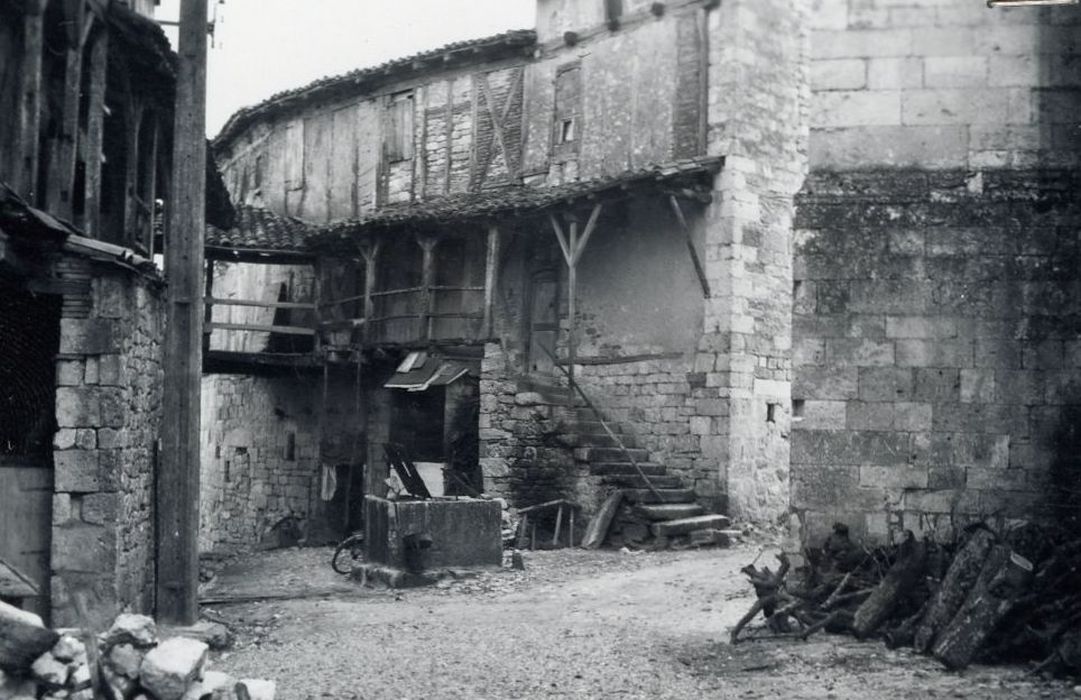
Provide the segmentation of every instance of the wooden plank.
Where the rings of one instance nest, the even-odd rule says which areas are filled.
[[[705,270],[694,244],[691,230],[687,222],[681,207],[675,195],[669,195],[669,199],[670,205],[674,213],[685,236],[685,241],[697,276],[705,299],[711,298],[711,290]]]
[[[46,209],[60,218],[72,221],[81,91],[85,9],[85,2],[65,3],[65,19],[68,43],[65,53],[65,67],[62,110],[55,166],[49,173],[46,196]]]
[[[19,165],[14,172],[16,176],[14,189],[32,205],[40,203],[36,192],[38,168],[42,89],[42,62],[44,46],[44,20],[45,0],[27,0],[24,4],[22,69],[20,74],[19,129],[15,151]]]
[[[157,535],[157,616],[161,623],[191,625],[197,617],[200,451],[200,388],[202,376],[202,339],[203,309],[197,301],[201,290],[204,257],[206,149],[206,72],[208,0],[184,0],[181,4],[174,131],[172,193],[165,260],[167,279],[167,316],[164,358],[163,412],[161,461],[156,485]]]
[[[585,248],[596,226],[597,220],[603,208],[603,203],[597,203],[594,206],[580,239],[572,252],[572,265],[576,267]]]
[[[313,310],[317,308],[317,304],[300,302],[289,302],[275,301],[269,302],[253,300],[231,299],[218,298],[210,296],[205,296],[204,301],[207,305],[238,306],[266,308],[278,308],[308,310]]]
[[[149,127],[151,131],[151,141],[149,145],[149,152],[146,157],[147,166],[142,185],[142,189],[148,202],[149,210],[143,233],[145,237],[145,248],[148,256],[153,258],[154,252],[154,230],[155,210],[157,194],[157,165],[159,146],[160,124],[156,114],[151,113]]]
[[[568,376],[570,384],[574,387],[576,371],[575,361],[577,356],[577,313],[576,304],[577,282],[577,263],[576,258],[578,246],[578,221],[572,221],[569,226],[568,245],[570,256],[568,263],[568,325],[567,338]],[[573,405],[573,393],[568,400]]]
[[[381,247],[381,241],[375,241],[369,245],[362,247],[361,251],[365,261],[364,313],[366,318],[373,319],[374,315],[374,293],[377,271],[377,262]],[[369,341],[371,334],[371,322],[364,325],[363,334],[363,341]]]
[[[494,297],[496,285],[498,284],[497,273],[497,264],[499,253],[499,238],[500,234],[498,226],[493,224],[489,226],[487,242],[485,273],[483,321],[482,332],[483,338],[488,339],[493,338]]]
[[[454,78],[449,78],[447,84],[446,117],[444,127],[445,144],[446,154],[444,165],[444,194],[450,193],[452,172],[453,148],[454,97],[453,92]]]
[[[206,266],[204,274],[204,302],[205,300],[204,319],[203,349],[205,353],[210,350],[211,333],[204,330],[209,328],[213,320],[213,291],[214,261],[208,259],[205,263]]]
[[[434,251],[439,239],[432,237],[418,237],[417,241],[423,250],[422,267],[422,300],[421,331],[423,339],[430,339],[432,331],[431,320],[433,313],[433,304],[434,296],[432,292],[436,273]]]
[[[603,544],[614,517],[623,498],[622,491],[617,490],[606,499],[598,512],[590,522],[582,541],[581,546],[587,549],[597,549]]]
[[[560,504],[557,511],[557,516],[552,541],[552,546],[558,544],[559,538],[561,531],[563,515],[563,505]]]
[[[145,113],[142,102],[130,96],[125,111],[125,124],[127,131],[127,139],[124,195],[123,221],[118,241],[125,245],[133,246],[137,239],[137,228],[139,203],[136,194],[137,190],[141,135]]]
[[[217,322],[211,322],[207,326],[204,332],[208,333],[214,330],[231,330],[261,332],[268,332],[289,335],[298,335],[313,336],[317,333],[314,329],[294,326],[286,326]]]
[[[100,30],[92,39],[89,68],[88,111],[84,155],[85,171],[84,194],[84,210],[81,222],[88,236],[97,238],[100,234],[101,179],[108,43],[108,33]]]

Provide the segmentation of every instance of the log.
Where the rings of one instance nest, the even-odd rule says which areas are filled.
[[[933,594],[926,613],[916,627],[914,642],[915,651],[926,653],[931,647],[938,633],[949,624],[968,595],[977,579],[995,538],[994,534],[982,526],[974,532],[965,544],[958,552],[937,589]]]
[[[596,516],[591,520],[581,544],[584,549],[597,549],[603,544],[616,512],[623,498],[622,491],[617,490],[608,497],[602,505]]]
[[[60,637],[56,632],[27,622],[14,616],[0,615],[0,670],[7,672],[21,672],[27,670],[39,656],[53,647]]]
[[[950,669],[962,669],[969,665],[984,643],[1013,606],[1019,596],[1029,588],[1033,574],[1033,565],[1025,558],[1011,551],[1007,546],[998,544],[993,546],[980,572],[979,577],[962,606],[946,628],[942,631],[933,647],[933,655]]]
[[[898,605],[909,593],[923,571],[926,557],[926,546],[921,542],[916,541],[912,531],[905,531],[905,540],[900,547],[898,558],[872,593],[860,606],[854,615],[852,629],[857,638],[864,638],[875,632],[889,617]]]

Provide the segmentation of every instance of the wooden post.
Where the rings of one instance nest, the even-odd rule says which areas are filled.
[[[211,333],[210,326],[213,320],[213,293],[214,261],[208,258],[205,263],[204,282],[204,290],[205,294],[204,307],[204,326],[202,334],[202,345],[204,353],[210,350]]]
[[[24,3],[25,11],[23,23],[23,60],[20,73],[19,128],[15,152],[18,158],[16,172],[15,190],[33,205],[39,204],[36,191],[37,185],[42,89],[42,63],[44,43],[44,15],[46,0],[28,0]]]
[[[497,225],[491,224],[488,231],[485,277],[485,286],[484,311],[482,335],[485,340],[491,339],[493,335],[494,296],[496,286],[498,282],[497,275],[498,271],[497,264],[499,257],[499,239],[500,233]]]
[[[147,165],[142,186],[145,197],[144,205],[148,207],[147,220],[145,225],[146,245],[146,253],[152,260],[154,253],[154,224],[156,212],[157,184],[157,162],[159,146],[160,126],[156,113],[150,112],[149,116],[144,119],[150,121],[142,127],[151,129],[150,135],[149,152],[146,156]]]
[[[373,294],[375,287],[377,270],[376,265],[381,245],[380,241],[374,241],[369,245],[361,248],[361,252],[365,260],[365,274],[364,309],[365,321],[362,332],[362,336],[365,343],[370,341],[373,333],[372,326],[372,320],[374,316],[374,301]]]
[[[88,236],[97,238],[100,234],[100,214],[101,180],[106,79],[108,44],[108,33],[102,30],[94,37],[90,55],[88,109],[85,148],[84,147],[85,179],[83,226]]]
[[[423,251],[422,268],[422,304],[420,333],[422,338],[426,340],[430,339],[432,335],[432,317],[434,302],[434,294],[432,288],[435,283],[435,267],[434,252],[438,239],[427,236],[416,238]]]
[[[168,282],[166,342],[164,350],[164,376],[161,468],[157,480],[157,616],[162,623],[187,625],[195,622],[197,615],[200,448],[199,441],[203,311],[200,301],[204,257],[206,145],[205,127],[206,61],[208,0],[181,0],[173,156],[172,199],[165,263]]]
[[[137,226],[138,218],[137,214],[139,205],[137,197],[141,134],[143,123],[144,111],[142,103],[129,94],[126,110],[125,124],[127,128],[123,221],[119,239],[122,245],[134,247],[138,234]]]
[[[554,546],[558,545],[559,537],[561,530],[563,515],[563,506],[561,503],[557,509],[557,516],[552,541],[552,545]]]
[[[577,264],[596,226],[597,221],[603,208],[603,204],[597,203],[593,207],[588,221],[579,239],[577,221],[571,221],[569,228],[569,236],[565,236],[562,227],[554,215],[550,215],[550,221],[564,256],[568,271],[568,379],[572,387],[575,385],[575,366],[577,357],[576,310]],[[571,391],[570,401],[573,406],[574,397]]]
[[[46,196],[46,208],[55,215],[68,220],[72,220],[79,121],[79,112],[82,83],[82,65],[83,47],[86,36],[84,25],[85,2],[68,2],[65,7],[65,16],[67,40],[67,49],[65,53],[65,73],[60,134],[55,144],[57,150],[48,177]],[[89,26],[93,18],[85,23]]]
[[[697,276],[705,298],[710,298],[711,292],[706,273],[694,244],[691,230],[687,222],[681,207],[675,195],[670,195],[669,198],[670,205],[679,223],[680,227],[684,234],[687,247]]]

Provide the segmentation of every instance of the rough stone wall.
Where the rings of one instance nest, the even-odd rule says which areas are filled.
[[[321,381],[318,377],[267,377],[228,375],[212,375],[203,378],[202,463],[200,517],[200,551],[228,553],[253,549],[271,535],[271,529],[283,518],[292,514],[307,522],[315,507],[319,494],[321,472],[318,457],[320,434],[318,425]]]
[[[990,9],[985,3],[935,0],[814,0],[811,77],[815,92],[810,155],[812,167],[858,169],[876,166],[941,168],[1060,167],[1075,165],[1081,142],[1077,133],[1075,93],[1081,82],[1076,58],[1081,48],[1081,22],[1075,7]]]
[[[163,307],[162,294],[154,282],[110,268],[93,269],[89,304],[65,304],[57,366],[56,414],[58,429],[54,439],[55,480],[53,506],[52,580],[53,624],[62,626],[76,623],[72,596],[84,595],[93,620],[105,623],[122,610],[149,611],[153,608],[154,567],[154,472],[161,411]]]
[[[773,519],[786,511],[789,493],[789,421],[791,325],[791,235],[792,199],[805,174],[807,97],[805,9],[799,0],[727,0],[709,14],[709,152],[726,156],[724,168],[716,180],[713,203],[706,213],[705,259],[712,295],[706,304],[704,329],[693,368],[704,376],[704,384],[692,389],[690,406],[699,418],[703,456],[717,473],[717,482],[735,518],[759,521]]]
[[[1069,171],[906,171],[815,174],[801,193],[798,226],[794,397],[799,417],[792,437],[793,505],[803,515],[806,532],[815,542],[840,518],[857,533],[880,539],[904,529],[945,532],[973,517],[1052,514],[1063,490],[1077,487],[1075,424],[1081,395],[1078,319],[1081,303],[1075,273],[1078,263],[1079,177]]]

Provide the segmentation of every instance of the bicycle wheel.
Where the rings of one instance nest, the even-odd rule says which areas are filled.
[[[363,542],[363,537],[356,535],[352,535],[338,544],[334,553],[331,564],[334,571],[340,574],[351,574],[353,564],[356,559],[356,549],[360,547]]]

